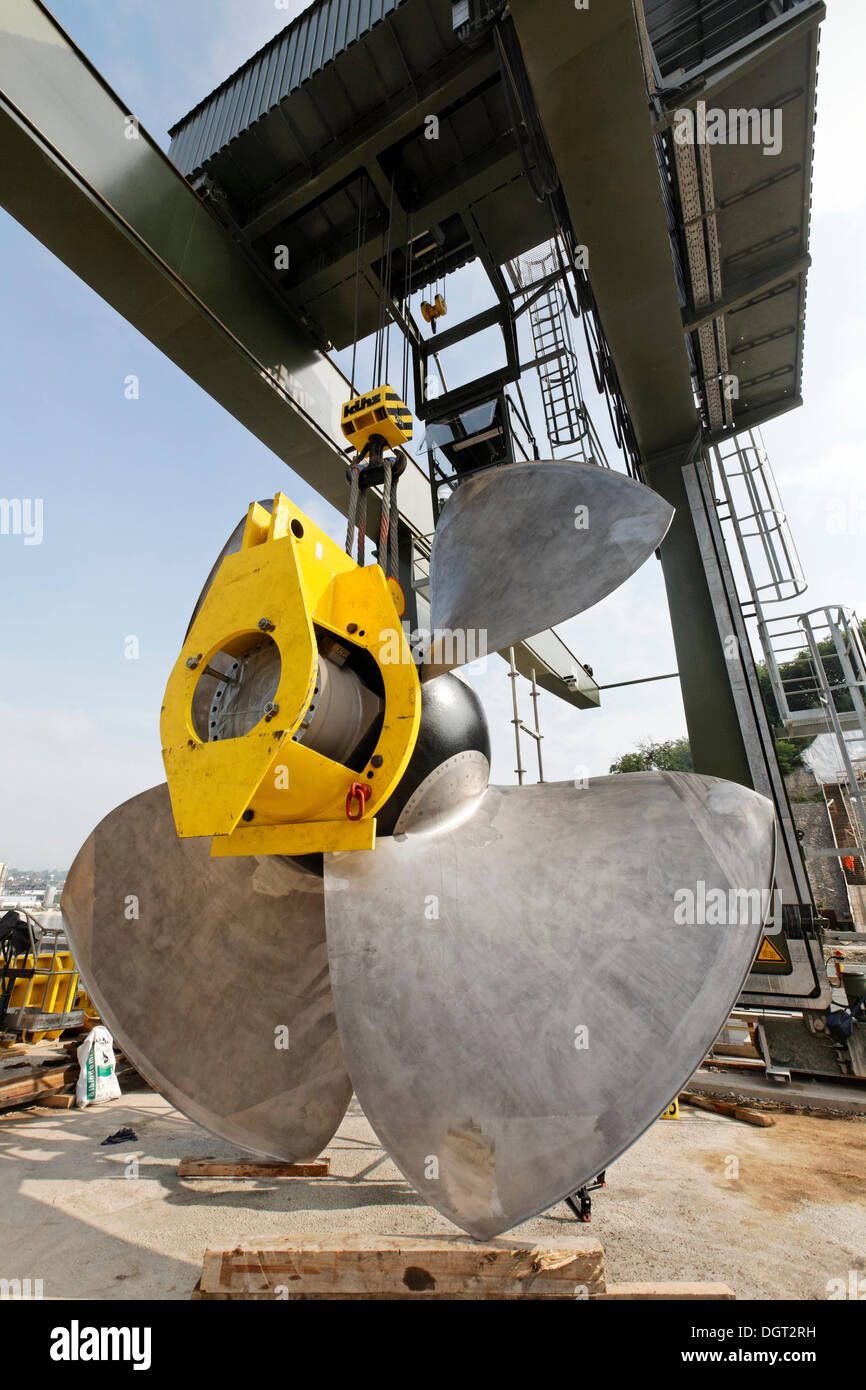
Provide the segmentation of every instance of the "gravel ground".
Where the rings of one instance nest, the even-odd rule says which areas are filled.
[[[42,1278],[45,1298],[187,1299],[197,1280],[206,1246],[230,1246],[241,1239],[301,1233],[453,1232],[451,1224],[423,1203],[384,1154],[355,1101],[329,1150],[331,1177],[318,1180],[181,1180],[175,1166],[183,1156],[243,1157],[178,1113],[163,1098],[143,1089],[86,1112],[33,1109],[0,1116],[0,1278]],[[608,1281],[709,1280],[729,1283],[741,1299],[824,1299],[830,1279],[866,1274],[865,1121],[778,1114],[773,1128],[760,1129],[684,1107],[678,1120],[657,1122],[608,1172],[608,1187],[594,1196],[592,1226],[578,1226],[565,1204],[515,1230],[518,1237],[595,1234],[605,1247]],[[139,1142],[102,1148],[100,1140],[129,1124]]]

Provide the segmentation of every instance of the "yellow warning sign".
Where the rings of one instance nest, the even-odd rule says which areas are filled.
[[[755,959],[757,963],[787,964],[785,956],[773,942],[769,937],[763,935],[760,947]]]
[[[679,1117],[679,1105],[678,1098],[675,1098],[665,1110],[660,1117],[662,1119],[666,1118],[671,1119]]]

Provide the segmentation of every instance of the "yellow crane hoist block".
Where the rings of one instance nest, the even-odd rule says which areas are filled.
[[[387,445],[398,446],[412,438],[411,413],[390,385],[384,384],[374,390],[347,401],[342,407],[341,426],[344,437],[361,453],[372,435],[380,435]]]
[[[211,855],[298,854],[375,847],[375,815],[401,779],[417,739],[421,705],[419,678],[382,569],[376,564],[360,567],[282,494],[277,494],[271,512],[257,502],[250,505],[240,550],[224,558],[192,624],[166,688],[161,721],[162,749],[177,830],[180,837],[213,836]]]
[[[437,319],[447,314],[447,307],[446,302],[442,294],[436,294],[432,303],[425,300],[421,302],[420,308],[422,316],[426,322],[430,324],[433,331],[435,332],[436,324]]]

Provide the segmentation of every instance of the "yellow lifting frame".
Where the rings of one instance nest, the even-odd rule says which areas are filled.
[[[163,753],[177,830],[180,837],[213,836],[212,855],[295,854],[375,847],[375,810],[385,802],[404,772],[417,739],[421,702],[418,675],[380,566],[361,567],[279,492],[270,514],[257,503],[251,504],[240,551],[225,557],[195,619],[167,684],[161,722]],[[384,689],[384,718],[378,741],[363,772],[355,772],[293,740],[312,699],[318,661],[314,623],[341,640],[368,650],[376,662]],[[261,637],[263,619],[280,655],[281,671],[273,701],[279,711],[241,737],[211,741],[200,739],[192,720],[193,697],[203,670],[220,651],[237,656]],[[346,818],[346,796],[355,780],[368,783],[371,790],[358,821]]]

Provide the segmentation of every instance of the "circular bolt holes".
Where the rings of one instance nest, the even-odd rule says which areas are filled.
[[[242,813],[242,820],[246,822],[252,821],[254,817],[254,810],[248,809]]]
[[[304,533],[304,528],[301,522],[295,517],[290,524],[291,531],[294,536],[299,539],[303,537]]]

